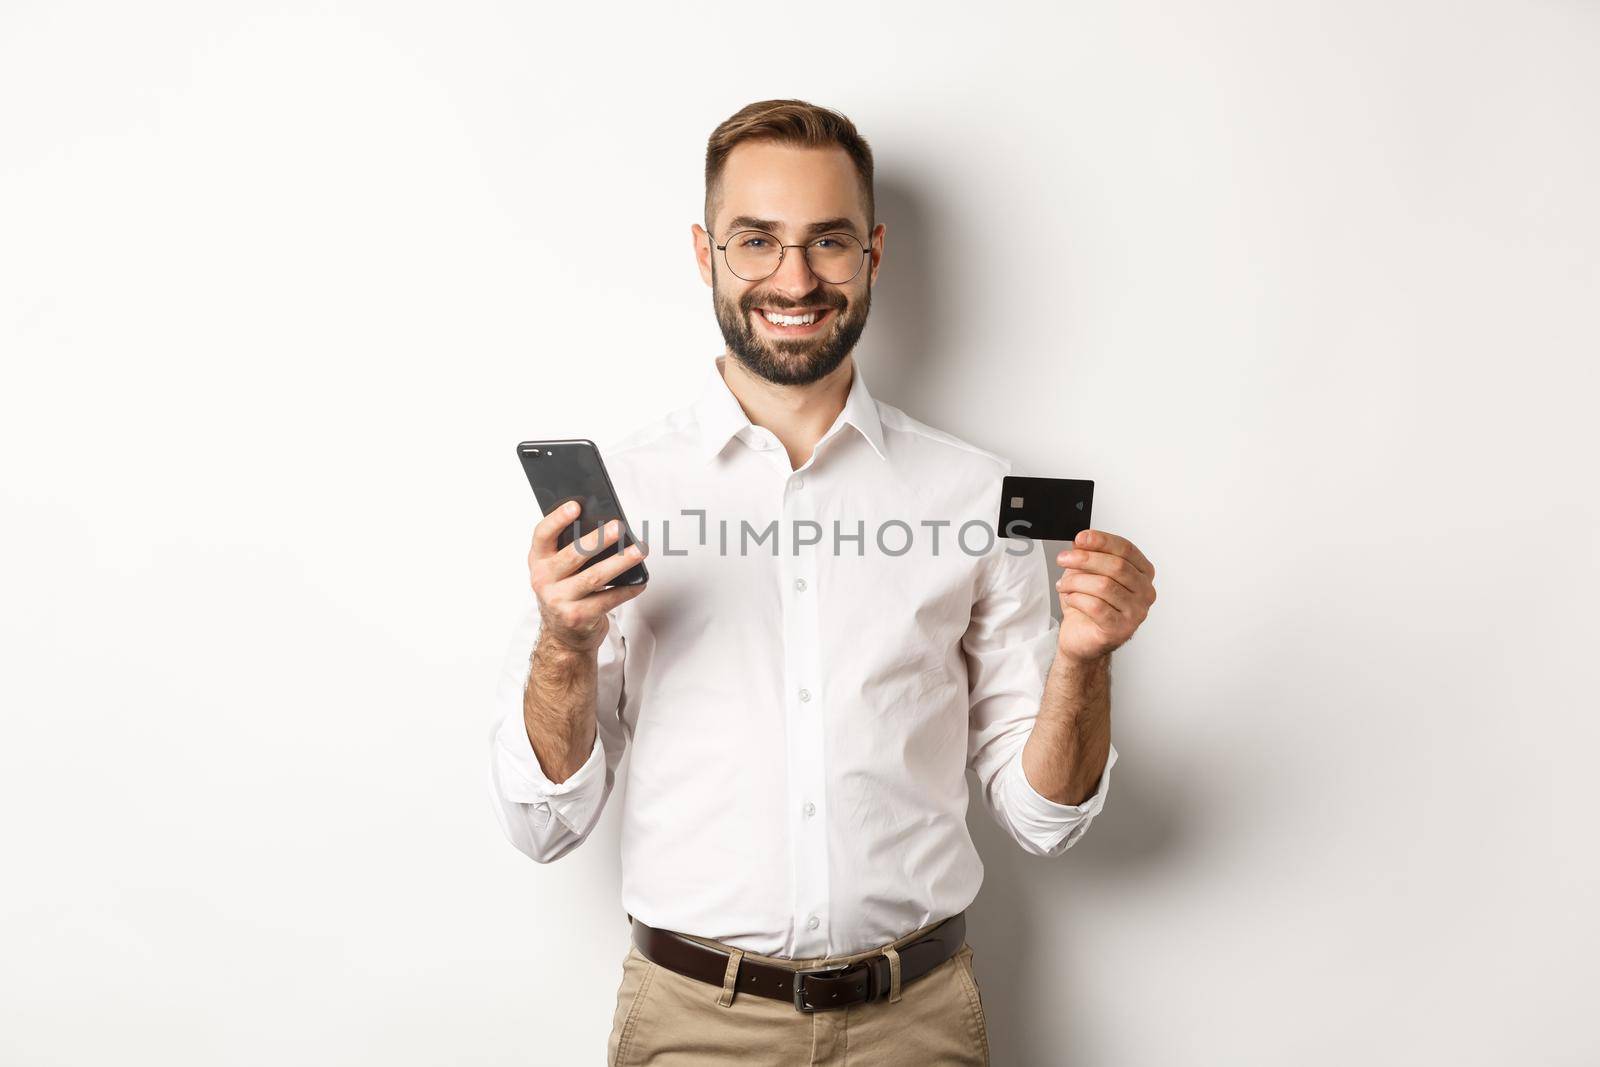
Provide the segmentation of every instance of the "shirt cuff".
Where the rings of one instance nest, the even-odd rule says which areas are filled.
[[[1045,797],[1034,788],[1023,770],[1020,749],[1014,762],[1016,784],[1010,795],[1016,806],[1012,813],[1014,818],[1027,833],[1050,854],[1063,851],[1085,833],[1089,823],[1103,808],[1108,790],[1111,771],[1119,756],[1113,744],[1110,748],[1095,794],[1078,805],[1063,804]]]
[[[590,753],[582,766],[563,782],[553,783],[542,770],[527,733],[522,715],[516,714],[505,717],[498,735],[498,757],[500,762],[502,790],[508,800],[533,806],[535,823],[542,828],[553,814],[575,833],[583,834],[601,803],[606,772],[606,755],[598,729]]]

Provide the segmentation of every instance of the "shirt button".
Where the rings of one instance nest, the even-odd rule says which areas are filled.
[[[807,587],[807,581],[803,578],[796,578],[794,584],[794,588],[799,591],[804,591]]]
[[[810,694],[807,689],[801,688],[798,693],[799,699],[803,702],[808,702],[810,699]]]
[[[809,817],[813,815],[815,811],[815,804],[809,801],[804,804],[803,810],[805,815]]]
[[[820,924],[820,919],[815,915],[810,915],[807,920],[807,924],[808,928],[814,930],[818,928]]]
[[[796,476],[793,480],[793,486],[797,489],[803,488],[804,484],[804,479]]]

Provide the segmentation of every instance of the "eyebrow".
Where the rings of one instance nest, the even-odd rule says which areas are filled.
[[[729,224],[729,234],[746,229],[756,229],[775,234],[784,225],[777,220],[763,219],[745,215],[733,217]],[[808,236],[828,232],[843,232],[855,235],[856,229],[852,220],[845,217],[836,217],[812,223],[803,230]]]

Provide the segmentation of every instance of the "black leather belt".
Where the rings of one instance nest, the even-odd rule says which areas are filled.
[[[882,1000],[890,995],[890,957],[880,952],[848,966],[836,965],[808,968],[781,967],[742,958],[735,981],[735,993],[749,993],[790,1003],[800,1012],[811,1012]],[[675,972],[719,988],[724,986],[730,954],[670,931],[656,929],[631,916],[633,945],[649,960]],[[897,949],[901,963],[901,985],[903,989],[953,956],[965,945],[965,920],[963,911],[938,924],[917,939]]]

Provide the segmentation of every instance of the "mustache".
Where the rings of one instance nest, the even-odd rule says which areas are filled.
[[[782,302],[775,302],[771,299],[764,299],[748,297],[740,301],[741,309],[747,313],[758,307],[771,311],[781,312],[789,310],[818,307],[826,307],[836,310],[842,310],[848,306],[848,300],[844,298],[824,297],[820,295],[818,299],[810,302],[798,303],[786,301]]]

